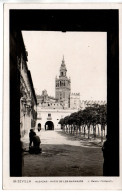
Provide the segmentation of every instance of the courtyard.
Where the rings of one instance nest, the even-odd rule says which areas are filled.
[[[103,174],[103,154],[101,148],[101,146],[99,140],[89,140],[82,137],[79,139],[75,136],[70,135],[65,133],[60,130],[49,131],[41,130],[41,132],[36,132],[38,136],[39,136],[41,140],[41,144],[42,152],[41,154],[29,154],[28,152],[24,152],[23,158],[24,158],[23,176],[27,177],[56,176],[102,176]],[[28,151],[29,141],[29,137],[27,134],[22,140],[24,148]]]

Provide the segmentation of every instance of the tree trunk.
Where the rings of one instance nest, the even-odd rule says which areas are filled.
[[[79,126],[79,134],[80,136],[81,129],[80,128],[80,124]]]
[[[65,133],[66,131],[66,124],[65,126]]]
[[[66,124],[66,132],[68,132],[68,128]]]
[[[68,134],[69,132],[69,124],[67,128],[68,130]]]
[[[78,126],[76,124],[76,136],[78,133]]]
[[[81,125],[80,127],[80,137],[81,135]]]
[[[83,132],[83,124],[82,126],[82,134]]]
[[[63,124],[63,132],[65,130],[65,126]]]
[[[86,133],[85,125],[84,128],[84,138]]]
[[[73,124],[73,136],[75,133],[75,126]]]
[[[104,130],[104,138],[105,136],[105,128]]]
[[[98,137],[100,135],[99,128],[99,124],[98,127]]]
[[[69,133],[71,133],[71,125],[69,125]]]
[[[93,125],[94,138],[96,138],[96,125]]]
[[[104,138],[105,136],[105,124],[103,127],[104,133]]]
[[[65,133],[65,125],[63,125],[63,129]]]
[[[90,125],[88,125],[88,140],[90,137]]]
[[[103,143],[103,133],[102,124],[101,127],[101,143]]]
[[[93,136],[94,136],[93,125],[91,125],[91,131]]]
[[[91,130],[91,126],[90,124],[89,131],[89,137],[90,135]]]
[[[72,133],[72,124],[71,126],[71,135]]]

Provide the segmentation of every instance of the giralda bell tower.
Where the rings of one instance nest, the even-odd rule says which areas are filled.
[[[60,69],[60,74],[58,79],[56,76],[55,83],[55,94],[56,100],[57,98],[59,103],[60,101],[60,105],[63,107],[61,108],[69,108],[70,106],[70,98],[71,88],[71,84],[70,77],[68,80],[66,73],[67,73],[66,64],[65,66],[64,55],[63,58]]]

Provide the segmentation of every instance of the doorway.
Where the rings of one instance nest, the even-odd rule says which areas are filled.
[[[54,130],[54,125],[52,121],[47,121],[45,124],[45,130]]]

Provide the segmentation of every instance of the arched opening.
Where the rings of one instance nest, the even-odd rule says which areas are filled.
[[[38,123],[38,131],[42,130],[41,129],[41,123]]]
[[[47,121],[45,124],[45,130],[54,130],[54,125],[52,121]]]

